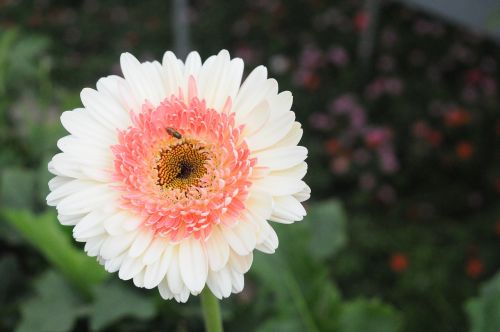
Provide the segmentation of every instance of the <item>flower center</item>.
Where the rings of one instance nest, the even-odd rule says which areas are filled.
[[[179,144],[174,145],[162,150],[159,155],[158,161],[156,167],[158,174],[157,185],[164,189],[176,189],[185,190],[190,187],[198,185],[200,179],[206,172],[205,162],[208,158],[208,152],[198,143],[190,141],[184,141]]]

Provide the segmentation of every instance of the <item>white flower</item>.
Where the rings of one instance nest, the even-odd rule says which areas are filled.
[[[211,56],[202,64],[198,53],[191,52],[184,63],[169,52],[164,53],[163,62],[140,62],[129,53],[121,54],[121,67],[125,77],[109,76],[97,81],[97,90],[86,88],[80,93],[84,108],[63,112],[61,122],[71,134],[58,140],[60,151],[49,163],[49,169],[55,176],[49,183],[48,204],[57,207],[60,224],[74,226],[73,235],[76,240],[85,243],[85,250],[89,256],[95,256],[108,272],[116,272],[124,280],[133,279],[135,286],[149,288],[157,287],[164,298],[185,302],[191,294],[199,294],[206,284],[219,299],[241,291],[244,284],[243,276],[251,266],[254,249],[273,254],[278,245],[278,237],[267,220],[286,224],[303,219],[306,213],[301,203],[309,197],[311,189],[301,180],[307,171],[307,149],[298,145],[303,130],[290,109],[293,95],[287,91],[279,93],[276,80],[267,78],[267,69],[262,66],[255,68],[241,85],[243,62],[240,58],[231,59],[228,52],[223,50],[216,56]]]

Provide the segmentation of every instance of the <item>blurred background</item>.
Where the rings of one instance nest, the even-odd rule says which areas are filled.
[[[224,48],[245,60],[246,74],[257,65],[264,64],[283,89],[294,93],[294,111],[306,130],[302,142],[309,150],[307,183],[313,188],[306,219],[292,226],[275,225],[280,237],[279,251],[271,256],[257,253],[243,292],[221,302],[226,331],[500,331],[500,108],[500,2],[493,0],[472,1],[294,0],[217,1],[213,0],[136,1],[58,0],[0,0],[0,331],[199,331],[203,329],[198,297],[183,305],[161,299],[156,290],[142,290],[107,273],[71,239],[71,230],[58,224],[53,210],[45,205],[48,179],[47,162],[56,151],[56,140],[66,134],[59,121],[61,112],[80,106],[79,93],[83,87],[94,87],[98,77],[119,73],[119,54],[128,50],[142,60],[160,59],[166,49],[176,50],[181,57],[194,48],[204,59]]]

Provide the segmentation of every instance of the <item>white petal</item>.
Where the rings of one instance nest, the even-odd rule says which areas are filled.
[[[73,229],[73,235],[76,240],[81,241],[105,233],[105,231],[103,223],[105,219],[110,215],[109,211],[98,210],[94,210],[81,219],[78,223]]]
[[[189,238],[182,241],[179,245],[179,265],[182,279],[190,291],[201,292],[205,284],[208,272],[208,262],[205,251],[200,241],[192,238]]]
[[[213,108],[220,111],[223,107],[228,97],[234,100],[240,86],[243,70],[243,61],[238,58],[231,60],[229,54],[226,50],[223,50],[212,60],[205,62],[199,72],[199,95],[200,99],[204,99],[207,103],[207,107]]]
[[[137,258],[127,257],[126,257],[123,262],[120,268],[118,275],[120,279],[124,280],[128,280],[133,278],[134,277],[145,267],[141,260]]]
[[[108,260],[106,260],[104,266],[105,266],[105,270],[111,273],[118,271],[124,260],[126,256],[126,254],[123,254]]]
[[[73,135],[80,138],[87,139],[92,142],[104,144],[102,145],[109,145],[117,143],[117,138],[116,133],[110,130],[99,122],[92,118],[86,110],[82,108],[69,111],[63,112],[61,116],[61,122],[65,129]]]
[[[302,220],[306,213],[305,209],[299,201],[294,197],[289,195],[287,196],[277,196],[273,198],[274,202],[274,210],[270,220],[274,220],[275,217],[277,221],[283,223],[292,223],[296,221]],[[283,222],[284,219],[287,222]]]
[[[236,123],[241,124],[239,120],[249,113],[254,107],[262,101],[271,87],[271,83],[268,83],[267,76],[267,69],[263,66],[258,66],[253,70],[242,84],[234,103],[233,109],[236,113]]]
[[[96,85],[97,91],[111,98],[115,101],[122,106],[126,106],[122,97],[123,97],[120,92],[120,88],[119,87],[120,83],[125,82],[125,78],[115,75],[109,75],[109,76],[101,78],[97,81]],[[122,107],[124,112],[128,113],[128,109],[126,107]]]
[[[131,214],[127,211],[122,210],[110,216],[104,222],[104,228],[106,229],[107,233],[113,236],[130,232],[123,227],[123,226],[126,220],[130,218],[134,218],[134,219],[138,218]]]
[[[273,202],[272,197],[268,192],[260,191],[255,189],[251,189],[251,190],[245,204],[250,212],[256,216],[262,219],[268,219],[272,212]]]
[[[266,167],[272,170],[281,170],[285,169],[290,168],[300,163],[306,159],[308,151],[305,147],[299,146],[294,146],[290,147],[287,147],[265,150],[255,153],[251,156],[257,158],[257,164],[260,166]]]
[[[122,227],[127,231],[131,231],[135,230],[141,225],[143,221],[142,217],[138,216],[134,214],[129,213],[129,217],[123,220],[123,222]]]
[[[233,269],[230,269],[230,273],[232,288],[232,292],[234,293],[238,293],[242,291],[244,287],[244,279],[243,274],[240,273]]]
[[[112,98],[95,90],[89,88],[85,88],[81,91],[80,95],[82,102],[86,109],[90,117],[99,122],[102,126],[115,133],[117,128],[124,129],[128,127],[131,123],[130,116],[123,109],[123,107]]]
[[[141,101],[143,103],[147,100],[156,105],[158,105],[162,98],[161,89],[162,85],[161,78],[156,69],[153,65],[145,63],[141,64],[134,56],[129,53],[123,53],[120,58],[121,69],[125,78],[137,100]]]
[[[191,51],[188,55],[185,62],[184,71],[184,77],[187,83],[187,79],[191,76],[195,77],[195,79],[198,78],[198,74],[200,69],[202,65],[200,55],[195,51]]]
[[[88,177],[82,172],[81,168],[81,164],[78,159],[75,158],[64,153],[57,153],[48,164],[48,168],[49,172],[55,175],[69,177],[73,178],[88,179]]]
[[[97,256],[98,255],[106,237],[105,235],[100,235],[102,236],[96,236],[88,239],[88,240],[85,245],[84,249],[88,256],[93,257]]]
[[[59,213],[57,217],[60,223],[65,226],[73,226],[77,224],[86,214],[68,215],[60,214]]]
[[[255,189],[267,192],[275,196],[280,196],[294,194],[299,192],[307,186],[302,180],[290,178],[282,176],[277,176],[271,175],[264,178],[255,180],[253,185]]]
[[[229,266],[233,269],[234,269],[238,272],[243,274],[247,272],[250,268],[253,261],[253,253],[251,253],[247,255],[242,256],[235,253],[236,252],[231,252],[230,258],[229,261]]]
[[[144,288],[150,289],[157,286],[166,276],[168,268],[172,259],[173,251],[173,246],[169,245],[164,251],[163,254],[159,260],[152,264],[147,266],[146,268],[144,280]]]
[[[165,70],[165,78],[166,96],[168,97],[172,95],[178,95],[180,89],[178,88],[185,89],[186,80],[184,77],[182,64],[171,51],[167,51],[163,57],[162,65]]]
[[[290,168],[285,169],[277,171],[272,171],[271,175],[287,177],[299,179],[301,179],[306,175],[308,167],[306,162],[303,162]]]
[[[153,235],[154,235],[153,231],[149,230],[150,229],[147,229],[143,230],[139,230],[138,234],[131,246],[128,252],[129,256],[132,257],[137,257],[141,255],[146,249],[153,239]]]
[[[261,130],[266,123],[269,119],[270,115],[270,109],[269,105],[267,101],[264,100],[257,105],[246,115],[240,121],[245,124],[244,133],[245,136],[250,136],[255,133]]]
[[[107,238],[103,245],[101,249],[100,254],[104,259],[111,259],[116,257],[120,255],[126,251],[130,246],[135,238],[138,232],[131,232],[117,236],[111,236]]]
[[[51,206],[55,206],[63,199],[68,196],[83,190],[89,189],[94,187],[100,183],[88,180],[83,180],[75,179],[77,180],[64,181],[64,182],[60,181],[59,186],[51,191],[48,195],[46,199],[47,199],[47,204]],[[69,178],[63,177],[57,177],[53,179],[67,179]]]
[[[210,271],[207,280],[207,285],[215,296],[220,299],[230,297],[232,287],[230,269],[228,268],[224,268],[218,271]]]
[[[169,287],[166,279],[163,279],[158,286],[158,289],[160,294],[163,299],[169,300],[173,298],[174,296]]]
[[[253,151],[259,150],[270,147],[278,142],[284,138],[291,130],[294,124],[295,116],[294,112],[287,112],[274,119],[269,120],[262,128],[262,129],[244,138],[249,148]]]
[[[55,175],[63,176],[82,179],[89,179],[98,181],[103,182],[109,182],[109,172],[104,170],[93,168],[86,167],[82,163],[82,159],[78,157],[72,156],[66,153],[57,153],[48,164],[49,173],[50,172]]]
[[[209,239],[205,243],[210,269],[214,271],[217,271],[223,268],[226,264],[228,260],[229,256],[229,246],[227,242],[224,238],[218,227],[214,227],[211,234]]]
[[[146,62],[141,64],[141,69],[144,76],[148,78],[149,83],[148,87],[149,87],[150,102],[154,105],[159,105],[161,101],[165,100],[166,94],[166,86],[164,86],[164,75],[166,74],[163,69],[159,63],[155,61],[154,63]]]
[[[274,253],[277,248],[279,244],[278,236],[274,230],[271,226],[267,225],[268,226],[267,231],[268,235],[263,242],[257,244],[256,249],[257,249],[265,253],[271,254]]]
[[[106,180],[111,179],[111,171],[113,168],[113,156],[111,151],[108,146],[97,145],[86,140],[70,135],[71,136],[66,136],[58,140],[57,145],[61,150],[71,156],[75,157],[84,168],[95,168],[100,170],[109,172],[108,176]]]
[[[117,80],[119,94],[121,98],[121,103],[123,104],[123,108],[130,114],[130,112],[134,112],[138,113],[141,109],[143,104],[144,104],[144,100],[136,95],[130,85],[125,79]]]
[[[51,192],[55,190],[61,186],[69,182],[75,180],[72,178],[60,176],[55,176],[48,182],[48,186]]]
[[[297,193],[296,192],[293,196],[300,202],[302,202],[309,199],[310,197],[311,191],[310,187],[306,185],[302,190]]]
[[[179,262],[179,249],[176,245],[173,249],[173,253],[169,267],[167,273],[168,286],[173,294],[179,294],[185,286],[181,276]]]
[[[294,146],[298,144],[301,139],[303,134],[303,130],[300,123],[298,122],[294,122],[291,129],[290,130],[286,135],[286,136],[273,145],[268,147],[271,148],[278,148],[283,147]]]
[[[284,91],[276,95],[269,97],[268,100],[270,104],[272,113],[271,118],[275,118],[281,114],[283,114],[289,111],[290,111],[293,101],[293,97],[290,91]]]
[[[164,252],[167,247],[170,248],[171,246],[166,239],[160,237],[156,237],[153,241],[149,247],[148,247],[143,256],[143,262],[147,265],[151,264],[156,262]]]
[[[145,269],[143,269],[133,277],[133,282],[136,287],[140,288],[144,288],[145,278]]]
[[[262,234],[263,223],[266,223],[266,220],[261,217],[258,216],[250,211],[246,211],[241,214],[240,218],[241,222],[247,223],[252,229],[252,233],[253,231],[255,235],[256,243],[257,243],[261,242],[267,234]]]
[[[92,211],[104,205],[115,204],[117,193],[110,188],[108,184],[101,184],[99,185],[92,186],[72,194],[63,199],[57,206],[57,209],[59,213],[68,215],[84,213]]]
[[[256,236],[255,232],[250,224],[243,222],[239,222],[236,226],[232,227],[221,227],[224,237],[229,244],[232,249],[237,253],[241,255],[246,255],[250,253],[255,248],[256,242]]]
[[[174,294],[174,298],[175,298],[177,302],[183,303],[187,302],[188,299],[190,294],[190,290],[186,287],[184,287],[184,288],[180,293]]]

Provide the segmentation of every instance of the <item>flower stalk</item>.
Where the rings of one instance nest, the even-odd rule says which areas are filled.
[[[222,321],[220,311],[220,306],[218,300],[206,286],[200,295],[205,328],[206,332],[223,332]]]

